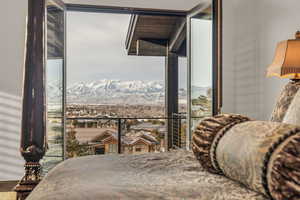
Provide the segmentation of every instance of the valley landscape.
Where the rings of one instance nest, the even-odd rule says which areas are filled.
[[[102,79],[104,80],[73,83],[68,85],[66,93],[67,100],[66,117],[68,118],[66,126],[66,142],[63,141],[62,120],[57,118],[61,114],[62,84],[57,81],[48,82],[48,125],[49,129],[48,134],[49,149],[45,158],[46,164],[50,169],[54,161],[52,155],[58,156],[62,154],[63,143],[65,143],[68,157],[73,157],[100,154],[113,153],[117,153],[117,139],[119,122],[121,121],[123,153],[136,154],[150,152],[159,152],[164,151],[164,136],[166,133],[165,107],[164,103],[165,99],[165,89],[163,81],[153,81],[135,80],[131,81],[111,80]],[[209,105],[211,91],[209,88],[193,86],[193,105],[199,107],[198,111],[202,113],[207,111],[205,104]],[[179,97],[179,113],[186,113],[187,107],[187,89],[180,89],[178,93]],[[184,142],[186,122],[184,117],[180,121],[182,129],[181,134]],[[138,141],[147,141],[146,146]],[[119,118],[130,118],[118,121]]]

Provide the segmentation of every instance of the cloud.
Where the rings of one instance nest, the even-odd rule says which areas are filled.
[[[67,52],[68,64],[67,68],[68,72],[68,83],[71,84],[75,82],[102,79],[139,80],[164,80],[164,75],[165,61],[164,57],[147,57],[129,56],[126,54],[125,45],[126,37],[130,19],[130,15],[122,14],[94,13],[76,12],[68,12],[67,21]]]
[[[68,82],[71,83],[81,81],[100,79],[104,78],[119,79],[123,79],[127,80],[131,79],[140,80],[138,79],[153,80],[162,80],[164,76],[164,57],[138,57],[126,55],[125,44],[127,30],[129,25],[130,15],[118,14],[96,13],[92,13],[68,12],[67,31],[68,70]]]

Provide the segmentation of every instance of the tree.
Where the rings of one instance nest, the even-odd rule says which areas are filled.
[[[80,144],[76,137],[76,132],[74,128],[71,128],[71,130],[67,132],[67,146],[66,144],[67,152],[67,157],[70,158],[74,157],[85,156],[89,155],[89,147],[87,143],[85,144]]]

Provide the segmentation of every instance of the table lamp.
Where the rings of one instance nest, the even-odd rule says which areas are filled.
[[[295,80],[296,79],[300,79],[300,31],[298,31],[295,36],[296,36],[296,39],[292,39],[280,42],[277,47],[275,55],[275,57],[272,64],[268,67],[267,74],[268,77],[272,76],[276,76],[282,78],[287,78]]]
[[[277,46],[275,57],[272,64],[268,67],[267,72],[267,77],[275,76],[277,77],[290,79],[289,83],[285,86],[278,99],[274,110],[271,117],[271,121],[282,122],[290,105],[296,94],[300,88],[300,30],[295,35],[296,38],[280,42]]]

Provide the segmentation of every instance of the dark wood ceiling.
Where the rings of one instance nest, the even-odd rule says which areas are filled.
[[[181,56],[186,56],[186,49],[184,45],[186,45],[187,28],[186,19],[186,15],[152,15],[132,14],[130,22],[126,42],[126,47],[128,55],[149,56],[166,56],[167,51],[174,53],[176,53]],[[211,2],[204,5],[200,4],[188,13],[185,14],[190,15],[196,18],[199,18],[211,20],[212,18],[212,11]]]
[[[137,40],[155,41],[160,42],[169,41],[178,27],[178,23],[186,17],[178,16],[167,16],[137,15],[133,15],[131,19],[128,35],[126,43],[126,48],[128,52],[128,55],[137,55]]]

